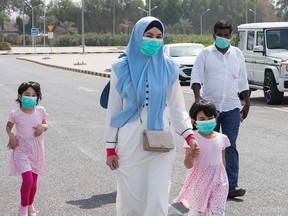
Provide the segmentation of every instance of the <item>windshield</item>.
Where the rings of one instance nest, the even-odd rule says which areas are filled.
[[[288,49],[288,29],[277,29],[273,30],[267,30],[266,32],[267,44],[267,48],[270,49]]]
[[[171,57],[175,57],[192,56],[197,56],[199,53],[204,47],[205,46],[198,45],[195,45],[191,46],[178,46],[170,47],[170,55]]]

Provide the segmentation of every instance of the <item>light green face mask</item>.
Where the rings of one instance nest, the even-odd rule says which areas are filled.
[[[230,39],[227,39],[222,37],[216,36],[216,38],[215,43],[217,47],[221,49],[225,49],[229,47],[230,43]]]
[[[163,45],[163,39],[152,38],[144,37],[143,36],[141,43],[141,52],[146,55],[151,56],[152,56],[158,53],[158,52]]]
[[[29,108],[29,109],[34,107],[37,103],[37,97],[23,96],[22,95],[21,103],[24,108]]]
[[[200,132],[204,134],[208,134],[212,132],[216,126],[217,125],[216,120],[217,119],[213,119],[209,120],[201,121],[196,121],[196,127]]]

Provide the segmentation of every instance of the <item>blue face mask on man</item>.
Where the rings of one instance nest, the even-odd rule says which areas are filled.
[[[225,38],[217,36],[216,37],[215,43],[217,47],[221,49],[225,49],[229,47],[230,43],[230,39]]]
[[[21,103],[24,108],[33,108],[37,103],[37,97],[23,96],[22,95]]]
[[[158,51],[162,48],[163,44],[163,39],[151,38],[147,37],[143,37],[141,43],[141,52],[146,55],[151,56],[152,56],[158,53]]]
[[[217,125],[216,120],[217,119],[213,119],[209,120],[201,121],[196,121],[196,127],[200,132],[204,134],[208,134],[212,132],[216,126]]]

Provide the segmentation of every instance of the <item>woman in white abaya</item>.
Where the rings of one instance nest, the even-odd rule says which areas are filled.
[[[163,53],[163,44],[164,28],[162,23],[157,19],[153,17],[146,17],[139,20],[134,26],[127,49],[122,56],[112,65],[111,82],[107,114],[106,138],[107,160],[107,164],[111,170],[117,170],[117,192],[116,207],[118,216],[166,216],[168,212],[170,181],[175,150],[164,153],[151,152],[143,150],[143,130],[170,130],[171,122],[177,133],[185,138],[189,145],[199,152],[199,148],[194,136],[190,119],[185,109],[185,104],[178,78],[178,68],[177,64]],[[141,124],[137,107],[134,96],[132,83],[136,90],[143,124]]]

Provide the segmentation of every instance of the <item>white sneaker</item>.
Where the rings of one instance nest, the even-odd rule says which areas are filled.
[[[28,216],[28,206],[23,206],[21,205],[19,209],[18,216]]]
[[[29,205],[28,208],[28,216],[36,216],[37,215],[37,211],[35,209],[33,205]]]

